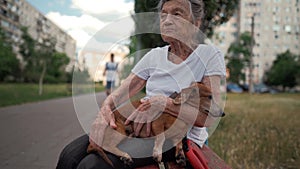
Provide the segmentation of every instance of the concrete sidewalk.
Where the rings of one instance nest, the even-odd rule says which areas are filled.
[[[98,107],[105,97],[105,93],[101,93],[94,95],[86,95],[52,100],[15,106],[0,108],[0,130],[1,134],[0,147],[0,169],[54,169],[60,152],[66,144],[85,133],[81,123],[85,123],[85,125],[92,120],[97,112],[96,106]],[[93,100],[94,103],[89,103]]]

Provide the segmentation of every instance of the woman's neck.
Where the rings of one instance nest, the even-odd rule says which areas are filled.
[[[173,42],[169,44],[171,45],[170,46],[169,51],[170,52],[169,57],[168,57],[170,61],[177,64],[182,62],[182,61],[186,60],[196,47],[196,45],[190,46],[184,44],[180,42]]]

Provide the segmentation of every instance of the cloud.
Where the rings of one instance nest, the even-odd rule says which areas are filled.
[[[126,22],[118,25],[112,24],[113,28],[105,28],[105,26],[118,21],[117,19],[124,16],[131,18],[129,15],[131,10],[133,12],[134,1],[130,0],[115,0],[111,1],[97,0],[72,0],[72,4],[71,7],[80,10],[82,14],[81,16],[72,16],[61,14],[64,12],[49,12],[46,16],[75,39],[77,42],[77,50],[83,49],[86,45],[92,38],[96,38],[99,42],[98,36],[93,37],[100,29],[103,33],[103,27],[105,32],[101,37],[100,43],[111,43],[113,39],[117,39],[121,36],[117,33],[125,34],[127,35],[129,33],[121,32],[126,30],[132,32],[132,27],[133,23],[126,18],[125,17]]]
[[[134,7],[134,3],[133,1],[119,0],[110,0],[112,1],[104,0],[72,0],[72,4],[71,7],[74,8],[81,10],[83,13],[87,13],[92,15],[101,17],[106,16],[113,17],[113,19],[116,19],[122,16],[131,14],[130,13],[130,11],[133,11]]]
[[[81,15],[80,17],[74,16],[63,15],[58,12],[49,12],[46,16],[55,23],[63,29],[68,31],[69,30],[75,28],[79,28],[84,30],[93,34],[97,31],[104,27],[107,23],[103,22],[96,18],[92,16],[85,14]]]
[[[78,48],[82,48],[94,34],[104,27],[107,23],[103,22],[96,18],[92,16],[85,14],[81,15],[80,17],[74,16],[63,15],[58,12],[49,12],[46,16],[61,28],[73,37],[77,42],[77,46]]]
[[[111,1],[103,0],[72,0],[71,8],[74,8],[80,10],[82,14],[81,16],[74,16],[64,15],[59,12],[49,12],[46,16],[61,28],[73,37],[77,42],[77,48],[82,49],[91,38],[96,33],[109,23],[116,20],[123,16],[128,16],[134,7],[134,1],[130,0],[115,0]]]
[[[88,33],[81,29],[73,29],[68,32],[76,41],[77,47],[79,49],[81,49],[88,43],[92,36],[88,34]]]

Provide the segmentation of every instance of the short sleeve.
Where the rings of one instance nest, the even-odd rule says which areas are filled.
[[[209,76],[216,75],[225,76],[226,74],[226,69],[225,65],[224,56],[218,49],[213,56],[209,59],[207,63],[206,68],[205,76]]]
[[[134,67],[131,71],[133,73],[139,77],[145,80],[146,80],[150,77],[150,73],[149,68],[150,68],[151,58],[152,54],[151,51],[149,52],[143,57],[142,58]]]

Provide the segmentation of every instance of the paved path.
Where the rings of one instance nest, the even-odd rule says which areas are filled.
[[[74,101],[72,97],[40,102],[2,108],[0,108],[0,131],[1,135],[0,144],[0,169],[54,169],[60,152],[65,145],[75,138],[85,133],[81,124],[81,122],[86,124],[92,120],[97,112],[98,103],[102,103],[105,93],[100,93],[96,95],[86,95],[74,97]],[[88,114],[87,116],[83,116],[84,113]],[[74,102],[76,106],[74,107]]]

